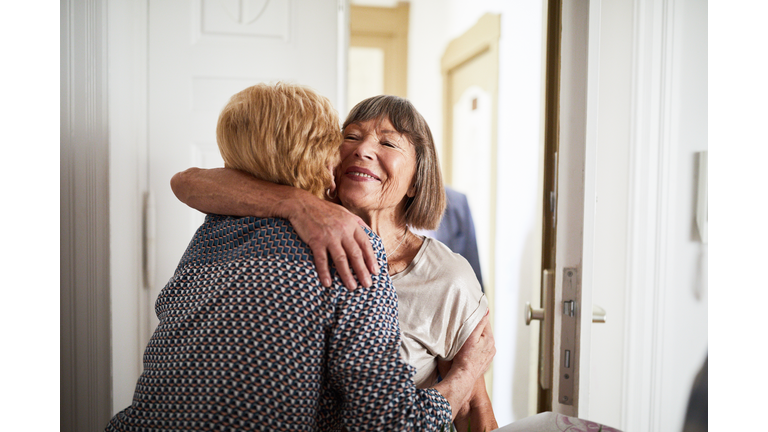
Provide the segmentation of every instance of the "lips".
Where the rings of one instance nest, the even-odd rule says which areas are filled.
[[[380,181],[380,178],[371,172],[371,171],[361,167],[353,166],[346,169],[345,175],[352,180],[359,181]]]

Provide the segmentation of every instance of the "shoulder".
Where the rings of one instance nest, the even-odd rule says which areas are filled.
[[[182,260],[183,264],[190,260],[222,261],[234,259],[235,257],[277,255],[289,260],[305,260],[311,257],[311,251],[308,247],[296,234],[288,220],[277,218],[235,217],[211,214],[206,217],[205,221],[198,229],[188,247]]]
[[[411,297],[420,302],[427,296],[431,298],[441,298],[443,306],[453,302],[478,305],[483,297],[483,292],[478,280],[471,266],[465,258],[453,252],[445,245],[437,240],[426,237],[421,249],[407,269],[391,278],[397,288],[398,296],[407,301]]]
[[[475,274],[469,262],[461,255],[452,251],[448,246],[438,240],[430,238],[425,238],[425,243],[423,247],[423,253],[418,254],[414,261],[417,266],[422,268],[422,271],[427,272],[431,277],[445,281],[454,281],[453,285],[463,288],[472,289],[477,288],[477,292],[482,294],[482,290]]]

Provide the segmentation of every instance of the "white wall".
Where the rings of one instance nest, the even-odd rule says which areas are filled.
[[[448,43],[468,29],[486,12],[501,14],[499,101],[497,217],[496,310],[494,328],[497,347],[493,373],[493,403],[499,425],[535,414],[535,392],[532,399],[527,382],[536,375],[535,352],[531,351],[538,343],[536,327],[525,327],[522,312],[526,301],[538,302],[540,255],[540,178],[539,163],[542,140],[541,105],[543,87],[542,63],[543,45],[543,1],[473,1],[411,0],[410,7],[408,97],[429,123],[439,149],[442,142],[442,80],[440,72],[440,61]]]
[[[707,246],[701,243],[695,226],[696,184],[696,153],[708,149],[707,123],[708,119],[708,56],[707,52],[708,16],[707,0],[677,0],[671,13],[674,25],[672,37],[671,92],[670,118],[671,122],[670,141],[674,148],[670,160],[670,176],[668,256],[664,297],[662,378],[659,423],[658,431],[681,431],[692,381],[706,359],[708,347]]]

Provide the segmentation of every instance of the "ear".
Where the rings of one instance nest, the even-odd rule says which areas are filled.
[[[415,197],[416,191],[416,185],[414,184],[412,184],[410,188],[408,190],[406,195],[410,198],[411,198]]]

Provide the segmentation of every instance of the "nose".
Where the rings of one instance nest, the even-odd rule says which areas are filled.
[[[360,158],[373,160],[375,157],[375,150],[376,138],[370,134],[366,134],[358,143],[354,151],[355,155]]]

